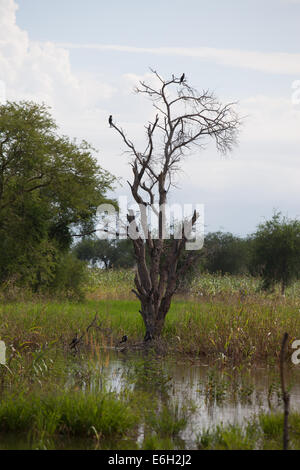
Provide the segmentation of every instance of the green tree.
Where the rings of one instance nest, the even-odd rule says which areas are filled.
[[[249,241],[236,236],[230,233],[213,232],[206,235],[204,245],[202,263],[203,268],[210,273],[233,274],[242,274],[248,271],[249,255]]]
[[[135,259],[132,244],[130,239],[118,240],[85,238],[74,247],[74,252],[78,259],[87,261],[93,264],[99,264],[105,267],[105,269],[114,268],[129,268],[134,266],[136,262]]]
[[[292,220],[282,216],[280,212],[276,212],[271,219],[258,226],[258,230],[253,236],[252,247],[253,251],[252,268],[255,272],[261,275],[263,280],[263,288],[269,290],[273,290],[276,284],[280,284],[282,294],[284,294],[286,288],[295,280],[299,278],[300,274],[300,221],[296,220]]]
[[[58,134],[58,129],[46,106],[28,102],[11,102],[0,106],[0,284],[9,279],[14,278],[22,285],[28,285],[36,290],[41,286],[53,281],[61,255],[69,249],[74,231],[84,232],[93,228],[98,205],[106,201],[106,193],[113,183],[113,177],[99,166],[92,153],[94,149],[84,141],[80,143]]]

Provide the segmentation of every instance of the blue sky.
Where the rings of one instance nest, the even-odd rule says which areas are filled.
[[[299,25],[300,3],[281,0],[212,0],[208,1],[198,0],[152,0],[151,2],[132,0],[127,1],[115,0],[111,2],[95,0],[18,0],[19,8],[17,19],[19,26],[29,31],[33,40],[94,43],[111,44],[125,44],[133,46],[155,47],[166,46],[188,47],[203,46],[221,48],[236,48],[265,51],[290,52],[297,52],[300,38]]]
[[[149,67],[156,68],[164,77],[185,72],[191,84],[198,89],[211,88],[223,102],[239,100],[238,110],[245,118],[238,147],[229,157],[222,158],[211,145],[202,153],[194,154],[183,163],[183,171],[178,182],[180,189],[173,194],[173,201],[205,204],[205,219],[208,231],[221,229],[240,234],[251,233],[264,217],[270,217],[275,208],[292,217],[300,216],[299,193],[300,105],[292,101],[292,83],[300,79],[300,0],[227,0],[145,1],[53,0],[0,0],[0,80],[5,83],[7,99],[31,99],[48,102],[63,131],[79,138],[85,138],[99,149],[99,160],[102,166],[126,181],[130,174],[121,143],[107,125],[107,116],[112,113],[134,140],[140,141],[145,123],[151,112],[150,103],[146,103],[132,93],[132,88],[140,78],[149,78]],[[117,188],[116,194],[127,194],[126,184]]]

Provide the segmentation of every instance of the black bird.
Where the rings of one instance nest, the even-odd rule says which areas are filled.
[[[69,346],[70,346],[71,349],[76,348],[77,345],[79,341],[78,338],[78,333],[76,333]]]
[[[127,341],[128,337],[129,336],[125,335],[122,337],[122,339],[119,344],[125,343]]]
[[[185,78],[185,73],[183,73],[180,79],[180,84],[182,84]]]
[[[109,118],[109,124],[111,128],[112,126],[112,115],[110,115]]]

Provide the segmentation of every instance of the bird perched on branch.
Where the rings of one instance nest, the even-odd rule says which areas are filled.
[[[125,343],[127,341],[128,337],[129,336],[125,335],[122,337],[122,339],[119,344]]]
[[[112,119],[112,115],[110,115],[109,118],[109,124],[111,128],[112,126],[112,122],[113,124]]]
[[[180,79],[180,84],[182,84],[185,78],[185,73],[183,73]]]

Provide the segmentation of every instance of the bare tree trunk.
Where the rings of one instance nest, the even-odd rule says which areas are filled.
[[[145,333],[144,340],[146,341],[159,338],[161,335],[164,327],[165,321],[166,316],[170,308],[172,295],[169,295],[158,302],[154,301],[153,297],[157,297],[157,295],[151,295],[145,299],[141,301],[141,308],[140,312],[144,321],[145,327],[146,332]]]
[[[164,326],[165,317],[159,313],[157,313],[153,307],[153,305],[149,305],[149,303],[144,304],[146,305],[142,305],[141,313],[144,321],[145,327],[145,333],[144,340],[146,341],[156,339],[160,337]]]

